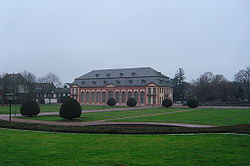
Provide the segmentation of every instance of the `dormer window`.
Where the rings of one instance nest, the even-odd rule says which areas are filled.
[[[96,74],[96,77],[99,77],[99,74]]]
[[[92,84],[96,84],[96,81],[92,81]]]
[[[120,84],[120,80],[118,80],[117,79],[116,84]]]
[[[85,85],[87,83],[84,81],[82,81],[82,85]]]
[[[129,84],[133,84],[133,80],[129,80]]]
[[[124,74],[125,73],[120,73],[120,76],[123,76]]]
[[[107,77],[111,77],[109,76],[112,74],[108,73],[106,75]]]
[[[104,84],[108,83],[106,82],[108,81],[103,81]]]
[[[141,83],[145,83],[146,81],[147,80],[143,79],[142,78]]]
[[[137,74],[134,72],[132,72],[132,76],[135,76]]]
[[[163,79],[160,79],[160,82],[163,82]]]

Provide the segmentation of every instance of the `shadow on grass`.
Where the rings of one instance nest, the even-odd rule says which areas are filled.
[[[44,131],[52,132],[75,133],[82,133],[105,134],[179,134],[202,133],[239,133],[250,134],[250,124],[244,124],[238,125],[226,126],[207,128],[194,128],[180,127],[172,126],[150,125],[103,125],[81,126],[62,126],[43,124],[16,122],[10,122],[2,120],[0,120],[0,127],[4,128],[17,129],[25,130]]]

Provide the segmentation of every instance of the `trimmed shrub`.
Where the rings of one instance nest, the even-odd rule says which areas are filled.
[[[136,106],[137,105],[137,101],[133,98],[129,98],[127,101],[127,106]]]
[[[30,117],[38,115],[40,113],[40,109],[38,104],[35,101],[31,100],[26,100],[28,101],[24,101],[21,106],[20,108],[20,112],[22,116],[25,116]]]
[[[107,105],[112,106],[116,105],[116,100],[113,98],[109,98],[107,102]]]
[[[82,112],[80,104],[74,99],[72,98],[69,98],[65,99],[65,100],[61,106],[59,114],[60,112],[60,117],[67,119],[79,118],[81,115],[81,110]]]
[[[197,99],[191,99],[187,100],[187,106],[191,108],[195,108],[199,106],[199,103]]]
[[[173,104],[172,100],[171,100],[167,98],[165,98],[162,102],[162,106],[165,107],[171,107]]]

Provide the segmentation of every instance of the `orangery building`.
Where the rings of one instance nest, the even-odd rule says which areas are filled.
[[[173,86],[170,78],[157,71],[150,67],[142,67],[140,68],[128,68],[116,69],[94,70],[89,72],[75,79],[71,87],[71,97],[75,98],[80,104],[102,105],[106,104],[107,100],[111,97],[115,99],[118,105],[126,105],[127,99],[132,97],[137,100],[137,105],[141,106],[146,105],[161,105],[164,98],[168,98],[173,100]]]

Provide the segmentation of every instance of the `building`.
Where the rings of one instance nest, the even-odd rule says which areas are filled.
[[[14,74],[15,73],[11,74],[5,74],[0,80],[0,103],[8,103],[7,99],[8,98],[4,95],[8,93],[12,93],[16,96],[15,97],[16,102],[21,102],[27,98],[28,96],[29,91],[28,89],[27,82],[24,78],[20,73]]]
[[[164,98],[169,98],[173,101],[173,86],[170,78],[155,70],[149,67],[144,67],[140,68],[132,68],[116,69],[98,70],[94,70],[87,73],[80,77],[76,78],[71,86],[71,97],[75,98],[81,104],[93,104],[97,105],[106,104],[108,98],[112,97],[116,99],[117,105],[126,105],[127,99],[133,96],[137,101],[138,105],[161,105]]]
[[[71,96],[70,95],[70,88],[66,88],[69,86],[65,86],[62,88],[56,88],[53,83],[34,83],[35,90],[34,90],[36,98],[36,101],[40,103],[48,104],[52,104],[61,103],[65,97]]]

